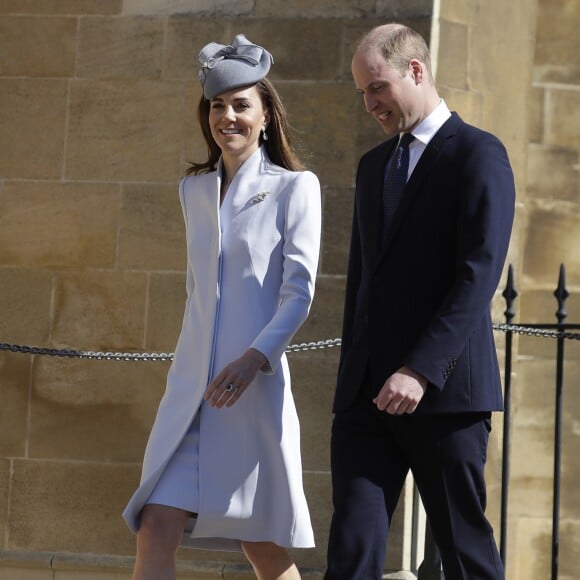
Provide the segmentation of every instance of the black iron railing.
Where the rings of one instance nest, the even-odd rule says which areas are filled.
[[[513,334],[520,334],[556,339],[555,373],[554,456],[551,555],[551,580],[558,580],[560,534],[559,536],[562,444],[564,370],[565,341],[569,339],[580,339],[580,334],[573,332],[580,329],[580,324],[570,324],[564,322],[567,317],[566,303],[569,293],[566,287],[566,273],[563,263],[560,267],[558,282],[554,295],[557,301],[556,322],[539,324],[533,323],[514,324],[515,311],[514,304],[518,294],[515,285],[512,265],[508,269],[506,286],[502,294],[506,302],[505,325],[494,325],[495,329],[505,332],[504,404],[503,425],[500,528],[500,537],[499,548],[502,561],[506,564],[508,555],[507,544],[508,502],[510,478],[512,369],[513,365]],[[424,560],[417,572],[418,580],[444,580],[440,555],[427,522],[425,533],[425,547]]]

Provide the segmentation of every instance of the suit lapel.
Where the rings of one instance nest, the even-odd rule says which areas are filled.
[[[375,263],[381,246],[382,228],[382,205],[383,187],[385,166],[396,145],[396,138],[384,143],[375,150],[373,158],[369,162],[368,170],[365,167],[364,181],[361,190],[364,194],[360,200],[360,222],[365,226],[360,228],[364,232],[365,244],[368,253],[369,263]]]
[[[453,112],[451,117],[447,120],[431,140],[419,160],[403,192],[401,199],[379,253],[377,265],[389,249],[410,207],[415,203],[419,203],[422,192],[427,191],[428,187],[422,187],[435,167],[445,149],[451,142],[456,133],[459,126],[463,121]]]

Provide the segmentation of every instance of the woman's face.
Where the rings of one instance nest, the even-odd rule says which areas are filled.
[[[268,111],[264,109],[261,97],[256,87],[252,86],[247,88],[237,89],[223,93],[211,99],[210,104],[209,123],[212,135],[222,152],[224,158],[237,158],[241,162],[245,161],[250,155],[258,149],[261,130],[266,128],[270,119]]]

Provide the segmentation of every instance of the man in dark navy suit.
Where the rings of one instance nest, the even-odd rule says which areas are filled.
[[[514,180],[505,148],[496,137],[463,122],[439,96],[432,77],[428,46],[418,32],[397,23],[374,28],[358,43],[352,63],[352,73],[367,112],[375,118],[390,138],[363,156],[358,167],[343,326],[342,348],[334,405],[331,451],[334,511],[330,533],[326,580],[381,579],[389,526],[408,471],[412,470],[441,556],[446,580],[499,580],[505,576],[490,524],[485,516],[486,498],[484,471],[492,411],[502,410],[502,393],[490,313],[490,303],[502,273],[512,227],[515,199]]]

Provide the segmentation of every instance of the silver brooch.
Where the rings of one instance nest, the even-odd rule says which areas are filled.
[[[256,204],[264,200],[268,194],[269,195],[272,192],[268,191],[262,191],[253,196],[250,200],[251,204]]]

